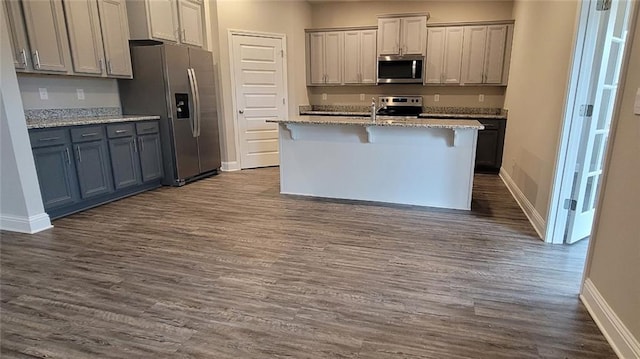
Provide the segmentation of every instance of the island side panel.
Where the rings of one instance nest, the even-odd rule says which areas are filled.
[[[381,126],[369,127],[350,125],[280,124],[280,153],[281,193],[333,198],[374,201],[467,210],[470,209],[477,129],[458,129],[453,147],[453,129],[390,127]],[[295,138],[290,137],[293,131]]]

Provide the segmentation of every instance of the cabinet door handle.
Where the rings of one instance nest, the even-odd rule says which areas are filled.
[[[110,60],[107,60],[108,75],[109,74],[113,74],[112,65]]]
[[[65,153],[68,166],[69,164],[70,166],[71,161],[70,160],[70,156],[69,149],[67,146],[65,149]]]
[[[138,152],[137,143],[135,139],[133,139],[133,141],[129,143],[131,145],[129,146],[133,148],[134,153],[137,153]]]
[[[142,137],[139,137],[138,140],[140,147],[140,152],[143,152],[144,150],[144,142],[142,141]]]
[[[81,151],[79,145],[76,145],[76,149],[78,156],[78,161],[81,162],[82,162]]]
[[[34,54],[36,62],[36,66],[39,70],[41,66],[40,63],[39,54],[38,50],[35,50]]]
[[[186,33],[185,29],[182,29],[182,41],[184,42],[186,39]]]
[[[99,63],[100,72],[102,72],[104,69],[104,60],[101,58],[100,57],[98,61]]]
[[[52,141],[60,139],[60,137],[48,137],[46,138],[42,138],[38,140],[42,142]]]
[[[26,68],[27,64],[26,51],[27,50],[23,49],[19,52],[21,53],[22,61],[23,64]]]

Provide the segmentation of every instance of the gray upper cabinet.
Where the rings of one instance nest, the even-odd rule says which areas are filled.
[[[398,15],[387,15],[378,17],[378,26],[377,49],[379,56],[392,55],[425,55],[426,49],[426,42],[427,30],[426,26],[427,20],[427,15],[406,16]]]
[[[109,77],[119,77],[132,78],[132,68],[128,42],[129,38],[129,31],[125,0],[98,0],[101,27],[104,44],[104,51],[106,58],[106,70]]]
[[[99,76],[132,78],[132,73],[130,55],[128,45],[129,32],[126,11],[124,0],[73,0],[64,2],[67,26],[69,31],[69,37],[74,70],[76,74],[94,75]]]
[[[73,68],[74,72],[80,74],[103,75],[104,52],[98,10],[98,3],[94,0],[74,0],[64,2],[65,13],[73,62]]]
[[[38,72],[56,74],[124,78],[132,78],[131,60],[128,43],[129,33],[125,0],[9,0],[3,2],[6,9],[16,70],[22,72]]]
[[[181,31],[180,38],[182,43],[199,47],[203,47],[203,30],[202,9],[202,5],[199,1],[189,0],[178,0],[178,8],[179,20]]]
[[[202,47],[204,43],[203,12],[202,1],[196,0],[126,0],[130,33],[132,40],[153,40],[165,42],[181,43],[193,46]]]
[[[477,26],[466,26],[464,29],[464,41],[462,59],[462,82],[466,84],[489,84],[506,85],[507,83],[509,61],[510,55],[512,31],[513,25],[505,24],[496,24],[485,26],[481,25]]]
[[[22,1],[26,27],[33,63],[33,70],[37,72],[70,73],[72,69],[68,41],[67,30],[65,26],[64,13],[63,6],[61,0],[40,0],[36,1]]]
[[[17,71],[25,71],[31,67],[30,59],[30,53],[22,8],[20,2],[17,0],[6,0],[4,2],[6,19],[9,27],[10,34],[10,39],[13,51],[13,55],[14,65]]]
[[[178,41],[178,35],[179,29],[177,16],[176,1],[174,0],[148,0],[146,3],[148,4],[149,20],[151,35],[154,38],[176,42]]]

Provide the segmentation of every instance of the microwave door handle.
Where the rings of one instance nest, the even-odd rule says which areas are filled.
[[[416,65],[417,61],[415,60],[413,60],[412,63],[412,78],[415,79],[416,77]]]

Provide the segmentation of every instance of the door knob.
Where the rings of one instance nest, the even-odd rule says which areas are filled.
[[[242,114],[244,113],[244,110],[239,110],[239,113]]]

